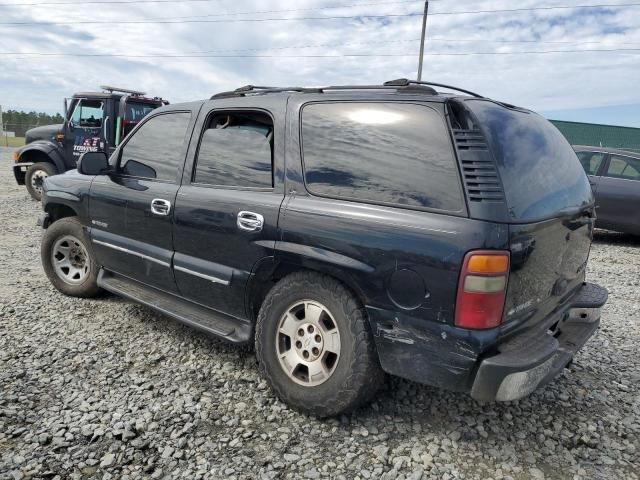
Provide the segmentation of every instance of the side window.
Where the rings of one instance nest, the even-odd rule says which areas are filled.
[[[604,157],[604,153],[594,152],[576,152],[581,164],[588,175],[596,175],[599,169]]]
[[[83,100],[78,101],[75,107],[71,120],[77,126],[87,128],[98,128],[102,126],[103,114],[103,109],[104,105],[102,101],[92,100]]]
[[[332,197],[423,208],[430,208],[457,212],[463,209],[464,201],[452,145],[444,121],[437,112],[426,106],[398,103],[323,103],[304,106],[302,113],[302,135],[305,182],[310,193]]]
[[[126,105],[124,117],[122,120],[122,138],[126,137],[145,116],[161,105],[159,105],[131,102],[127,102]]]
[[[267,114],[260,112],[241,111],[243,112],[217,112],[210,117],[205,126],[200,143],[193,178],[194,183],[222,186],[269,188],[273,186],[273,122]]]
[[[169,181],[175,181],[178,166],[183,163],[184,159],[182,149],[191,114],[184,112],[177,112],[158,115],[149,119],[127,142],[123,147],[120,154],[119,172],[125,175]]]
[[[625,156],[611,155],[609,165],[607,171],[606,176],[615,178],[619,178],[633,180],[640,180],[640,159],[637,159]]]

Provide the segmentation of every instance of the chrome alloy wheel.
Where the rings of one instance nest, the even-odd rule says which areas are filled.
[[[69,284],[74,285],[80,284],[86,279],[90,272],[90,263],[87,251],[82,243],[75,237],[70,235],[66,235],[57,240],[53,247],[51,257],[52,265],[56,274],[60,279]]]
[[[341,345],[338,326],[328,309],[320,303],[309,300],[304,300],[295,303],[288,308],[279,323],[278,332],[276,336],[276,351],[280,365],[290,379],[303,386],[315,386],[323,383],[331,377],[339,361]]]
[[[34,191],[41,195],[43,187],[43,181],[49,176],[47,172],[43,170],[35,170],[31,175],[30,183]]]

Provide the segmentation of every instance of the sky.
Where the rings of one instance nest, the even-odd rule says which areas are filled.
[[[60,112],[64,97],[78,91],[94,90],[105,84],[142,90],[175,103],[206,98],[217,92],[248,84],[287,86],[299,85],[376,84],[395,78],[416,78],[423,1],[403,0],[313,0],[305,2],[286,0],[263,2],[252,0],[115,0],[111,1],[45,0],[0,0],[0,104],[4,108]],[[492,98],[540,111],[550,118],[640,127],[640,2],[620,0],[482,0],[476,1],[430,0],[423,79],[462,87]],[[492,10],[558,6],[597,5],[625,3],[624,7],[571,8],[486,12]]]

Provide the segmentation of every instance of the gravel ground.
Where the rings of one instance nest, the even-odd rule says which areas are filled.
[[[108,295],[92,301],[63,297],[48,284],[39,262],[40,231],[34,224],[40,205],[30,200],[24,188],[16,186],[8,166],[10,149],[0,149],[0,220],[2,227],[3,257],[0,275],[0,479],[40,478],[105,479],[149,478],[235,478],[486,479],[567,478],[636,479],[640,477],[640,370],[638,357],[640,302],[640,240],[617,234],[599,233],[592,249],[588,277],[610,289],[609,302],[604,309],[602,326],[565,373],[547,387],[522,400],[505,404],[479,404],[469,397],[392,378],[373,404],[351,415],[322,421],[296,413],[274,398],[258,374],[253,356],[182,326],[150,310]]]

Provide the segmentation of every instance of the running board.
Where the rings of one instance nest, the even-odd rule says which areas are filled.
[[[152,308],[185,324],[216,336],[229,342],[239,344],[248,342],[252,339],[253,327],[249,322],[233,318],[176,296],[141,283],[126,277],[101,269],[97,279],[98,286],[112,293],[129,299]]]

